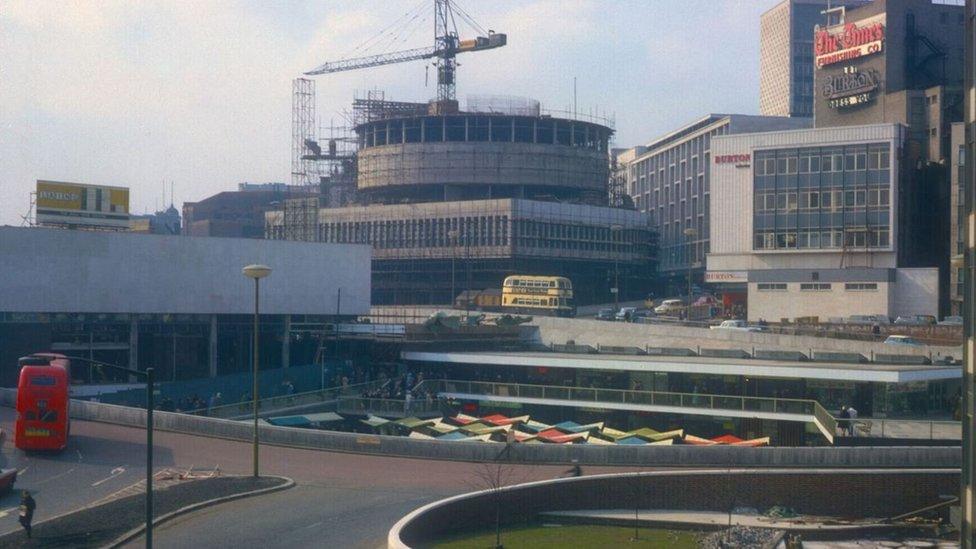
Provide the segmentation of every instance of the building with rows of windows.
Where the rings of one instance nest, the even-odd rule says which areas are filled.
[[[879,315],[938,314],[938,268],[916,266],[917,248],[922,245],[908,222],[915,204],[904,191],[909,170],[904,169],[907,128],[898,124],[871,125],[786,131],[721,137],[713,140],[713,200],[724,206],[712,212],[712,249],[707,258],[708,276],[720,293],[747,294],[749,319],[816,318],[823,320],[854,315]]]
[[[637,210],[646,214],[651,225],[658,233],[658,264],[661,283],[669,294],[681,293],[686,286],[689,274],[695,282],[701,283],[705,269],[705,256],[709,251],[710,232],[709,217],[711,196],[710,192],[711,144],[715,136],[810,127],[811,119],[727,114],[710,114],[705,117],[644,145],[625,150],[617,155],[618,162],[625,165],[626,189]]]

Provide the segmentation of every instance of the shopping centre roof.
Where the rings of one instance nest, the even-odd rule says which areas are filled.
[[[482,366],[521,366],[616,371],[632,371],[789,378],[865,382],[900,383],[961,378],[961,366],[903,364],[899,365],[869,363],[863,364],[704,357],[672,357],[598,354],[579,354],[544,352],[496,353],[468,352],[432,352],[404,351],[400,356],[405,360],[440,363],[472,364]]]

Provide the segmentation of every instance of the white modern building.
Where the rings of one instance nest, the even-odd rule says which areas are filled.
[[[243,266],[260,262],[273,268],[272,274],[260,282],[260,309],[261,368],[275,368],[306,363],[318,344],[298,328],[321,330],[337,318],[351,318],[370,312],[370,247],[365,245],[288,242],[238,238],[181,237],[37,228],[0,227],[0,386],[16,384],[17,357],[40,351],[56,351],[138,369],[153,366],[162,380],[180,380],[236,373],[248,369],[253,332],[254,282],[242,275]]]
[[[706,279],[718,293],[734,295],[747,309],[749,320],[817,317],[822,321],[859,314],[901,315],[938,313],[938,269],[912,263],[924,240],[901,220],[912,199],[903,190],[907,171],[901,168],[907,129],[898,123],[772,132],[716,137],[713,141],[711,234],[712,244],[707,259]]]
[[[711,150],[711,140],[717,136],[790,129],[807,128],[812,125],[812,119],[729,114],[710,114],[704,117],[640,146],[625,150],[616,156],[618,165],[624,166],[626,192],[633,200],[637,210],[646,214],[652,227],[658,233],[658,270],[668,284],[683,288],[690,270],[694,279],[700,281],[704,270],[704,259],[709,250],[710,230],[709,226]]]

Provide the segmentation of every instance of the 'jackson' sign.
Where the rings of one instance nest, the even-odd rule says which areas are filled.
[[[833,108],[858,105],[871,101],[880,85],[880,76],[877,70],[870,70],[861,72],[851,68],[842,74],[830,77],[826,81],[822,87],[822,95],[827,98],[829,107]]]
[[[826,65],[846,61],[881,52],[883,48],[885,33],[884,16],[875,17],[855,23],[854,22],[816,30],[814,38],[814,50],[816,67],[821,68]]]

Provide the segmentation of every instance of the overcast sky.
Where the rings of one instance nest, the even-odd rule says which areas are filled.
[[[371,53],[432,45],[432,0],[260,1],[80,1],[0,0],[0,224],[19,225],[37,178],[131,187],[132,213],[148,212],[163,204],[163,191],[173,183],[176,203],[198,200],[241,183],[290,180],[291,81],[305,70],[350,54]],[[556,110],[572,106],[574,75],[577,79],[578,109],[616,115],[616,147],[639,144],[710,112],[756,113],[758,109],[758,31],[760,14],[779,0],[493,0],[459,0],[460,5],[484,27],[508,34],[508,47],[459,56],[458,97],[463,102],[469,93],[529,96]],[[383,89],[388,100],[424,101],[436,95],[436,86],[425,86],[425,62],[417,62],[317,77],[317,116],[325,126],[349,105],[356,90]],[[408,26],[390,29],[375,46],[356,51],[356,47],[420,4],[425,10]],[[459,25],[461,38],[474,35],[470,29]]]

